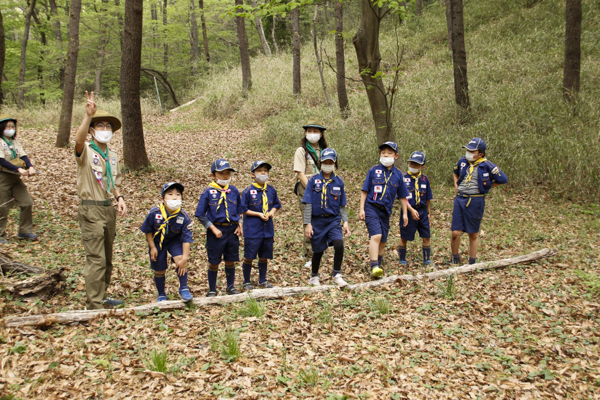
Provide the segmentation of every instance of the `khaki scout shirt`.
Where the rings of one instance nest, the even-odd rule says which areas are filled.
[[[310,155],[305,149],[304,147],[300,147],[295,151],[294,162],[294,172],[304,172],[308,179],[320,171],[315,167],[315,163]],[[321,154],[320,153],[319,149],[314,149],[317,150],[317,154]]]
[[[12,161],[13,159],[12,153],[9,144],[2,138],[0,141],[3,151],[0,151],[0,158],[4,158],[8,161]],[[12,141],[12,147],[16,154],[16,158],[20,158],[27,155],[19,141],[15,137]]]
[[[107,191],[108,186],[106,172],[106,165],[102,156],[97,153],[91,148],[90,143],[86,142],[80,155],[75,152],[77,164],[77,188],[78,194],[81,200],[90,200],[99,201],[108,200],[114,198],[113,194]],[[117,154],[113,151],[109,149],[109,153],[108,160],[110,163],[115,186],[120,188],[121,182],[121,177]],[[101,178],[101,183],[98,181],[97,176]]]

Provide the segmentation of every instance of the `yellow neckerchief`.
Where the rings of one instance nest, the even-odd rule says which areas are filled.
[[[252,185],[257,188],[263,191],[262,198],[262,210],[264,215],[268,215],[268,201],[267,190],[267,186],[266,182],[263,187],[257,183],[253,183]]]
[[[161,204],[159,207],[161,214],[163,218],[163,222],[153,236],[156,237],[160,232],[160,240],[159,244],[161,251],[165,235],[168,229],[168,221],[173,218],[177,216],[181,210],[181,207],[172,213],[171,216],[167,217],[167,211],[165,204]]]
[[[415,190],[414,188],[415,194],[415,199],[416,205],[417,207],[420,203],[420,195],[418,182],[418,178],[422,175],[421,171],[416,175],[415,175],[409,171],[409,175],[415,180]]]
[[[469,185],[468,185],[470,188],[470,184],[474,170],[474,167],[487,160],[485,157],[483,157],[471,163],[470,164],[470,168],[468,173],[465,179],[465,182],[469,182]]]
[[[326,210],[327,206],[327,188],[328,184],[332,182],[334,180],[332,179],[333,171],[330,176],[330,179],[325,179],[323,176],[323,185],[321,197],[321,208]]]
[[[221,194],[217,207],[217,212],[222,202],[223,203],[224,201],[226,213],[226,218],[228,222],[230,222],[228,209],[228,205],[226,197],[230,190],[229,189],[229,184],[224,187],[222,187],[215,182],[210,182],[209,187],[215,188],[221,192]]]
[[[385,178],[384,184],[384,188],[382,192],[381,199],[383,202],[383,198],[387,188],[387,184],[393,174],[393,170],[391,170],[390,176],[386,178],[385,175],[385,169],[383,170],[384,180]]]

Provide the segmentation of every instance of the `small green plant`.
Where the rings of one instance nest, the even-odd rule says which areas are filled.
[[[212,327],[209,333],[209,338],[210,350],[213,352],[217,352],[220,348],[222,340],[223,342],[223,337],[222,333],[218,331],[213,328]]]
[[[306,386],[315,386],[319,381],[319,371],[311,365],[313,364],[311,362],[308,369],[300,369],[298,375],[302,383]]]
[[[143,362],[148,370],[153,371],[164,373],[168,372],[167,361],[167,351],[165,347],[160,351],[155,348],[149,354],[149,358]]]
[[[332,311],[331,313],[332,308],[330,304],[328,303],[322,302],[324,303],[321,303],[323,308],[319,312],[316,316],[317,321],[323,324],[329,325],[333,325],[333,320]]]
[[[20,342],[17,342],[14,347],[10,348],[8,354],[22,354],[26,352],[27,350],[27,346],[24,344]]]
[[[587,287],[589,292],[594,296],[600,296],[600,274],[594,273],[588,273],[584,271],[578,270],[575,272],[578,277],[583,280],[583,282]]]
[[[224,342],[222,346],[222,354],[227,362],[232,362],[236,360],[240,357],[241,351],[238,338],[234,329],[228,328],[224,335]]]
[[[447,299],[451,300],[455,299],[456,295],[456,291],[455,280],[454,275],[449,275],[444,282],[438,282],[438,295]]]
[[[254,298],[250,295],[245,301],[245,305],[241,307],[237,310],[238,315],[245,317],[254,317],[261,318],[265,313],[265,306],[263,302],[259,302]]]
[[[388,314],[392,311],[392,306],[389,300],[385,298],[377,298],[371,305],[372,309],[382,315]]]

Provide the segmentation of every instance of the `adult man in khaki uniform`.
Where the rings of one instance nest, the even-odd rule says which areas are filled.
[[[86,255],[84,274],[86,286],[86,306],[87,310],[104,308],[104,305],[114,306],[122,304],[122,300],[114,300],[106,296],[106,289],[110,282],[113,267],[112,262],[113,245],[116,232],[116,212],[112,204],[112,198],[116,199],[120,215],[124,216],[127,211],[123,196],[120,195],[118,188],[122,184],[117,154],[108,148],[107,144],[115,131],[120,130],[121,124],[119,119],[105,112],[97,110],[93,92],[89,97],[86,90],[86,114],[76,134],[75,156],[77,163],[77,187],[80,203],[78,210],[78,219],[82,234],[82,239]],[[91,142],[86,142],[88,133],[92,135]]]

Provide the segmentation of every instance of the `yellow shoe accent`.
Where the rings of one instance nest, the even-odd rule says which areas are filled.
[[[383,269],[378,266],[376,267],[374,267],[371,271],[371,276],[375,278],[381,277],[384,273]]]

